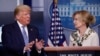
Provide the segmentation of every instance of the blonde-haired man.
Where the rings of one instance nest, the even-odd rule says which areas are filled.
[[[16,20],[14,23],[10,24],[4,26],[2,30],[2,43],[5,50],[5,56],[44,56],[43,49],[42,51],[43,45],[43,41],[38,39],[39,35],[37,28],[28,24],[30,24],[30,19],[31,21],[30,17],[31,9],[28,5],[20,5],[16,7],[14,11],[15,20]]]

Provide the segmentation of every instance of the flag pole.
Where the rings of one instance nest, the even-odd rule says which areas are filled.
[[[56,6],[58,2],[58,0],[53,0],[53,1],[55,5]]]
[[[57,37],[56,39],[57,35],[56,37],[57,33],[57,30],[54,31],[54,36],[55,44],[53,44],[57,47],[56,45],[59,45],[56,43]],[[53,0],[54,5],[53,3],[54,7],[54,9],[56,9],[57,3],[58,1],[57,0]],[[54,25],[55,30],[57,27],[56,28],[56,23],[54,23],[55,27]],[[54,15],[56,15],[56,11],[54,13]],[[56,16],[53,17],[56,19]],[[54,21],[56,22],[56,20]]]
[[[17,0],[17,6],[20,5],[20,0]]]
[[[54,0],[54,3],[57,4],[58,2],[58,0]]]

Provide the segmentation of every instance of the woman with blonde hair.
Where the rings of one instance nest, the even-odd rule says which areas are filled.
[[[76,11],[73,15],[73,22],[75,26],[75,27],[77,30],[73,32],[72,33],[70,36],[70,46],[99,46],[99,39],[98,35],[94,30],[90,28],[90,25],[94,24],[95,22],[96,21],[94,16],[92,15],[87,11],[83,10],[79,11]]]

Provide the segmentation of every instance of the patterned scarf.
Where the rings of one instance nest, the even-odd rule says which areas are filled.
[[[75,39],[73,41],[77,43],[78,46],[82,46],[82,42],[87,39],[89,35],[93,32],[95,31],[91,29],[90,29],[86,35],[85,33],[82,37],[82,38],[78,36],[77,32],[76,31],[71,34],[73,39]],[[73,43],[73,46],[75,46],[75,43]]]

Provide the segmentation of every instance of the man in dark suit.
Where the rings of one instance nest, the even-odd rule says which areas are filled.
[[[30,18],[31,8],[29,6],[25,5],[20,5],[16,7],[14,11],[15,20],[16,20],[14,23],[6,25],[2,28],[2,43],[5,50],[5,56],[44,56],[43,47],[43,40],[39,39],[39,34],[37,28],[30,25],[29,26],[30,22]]]

